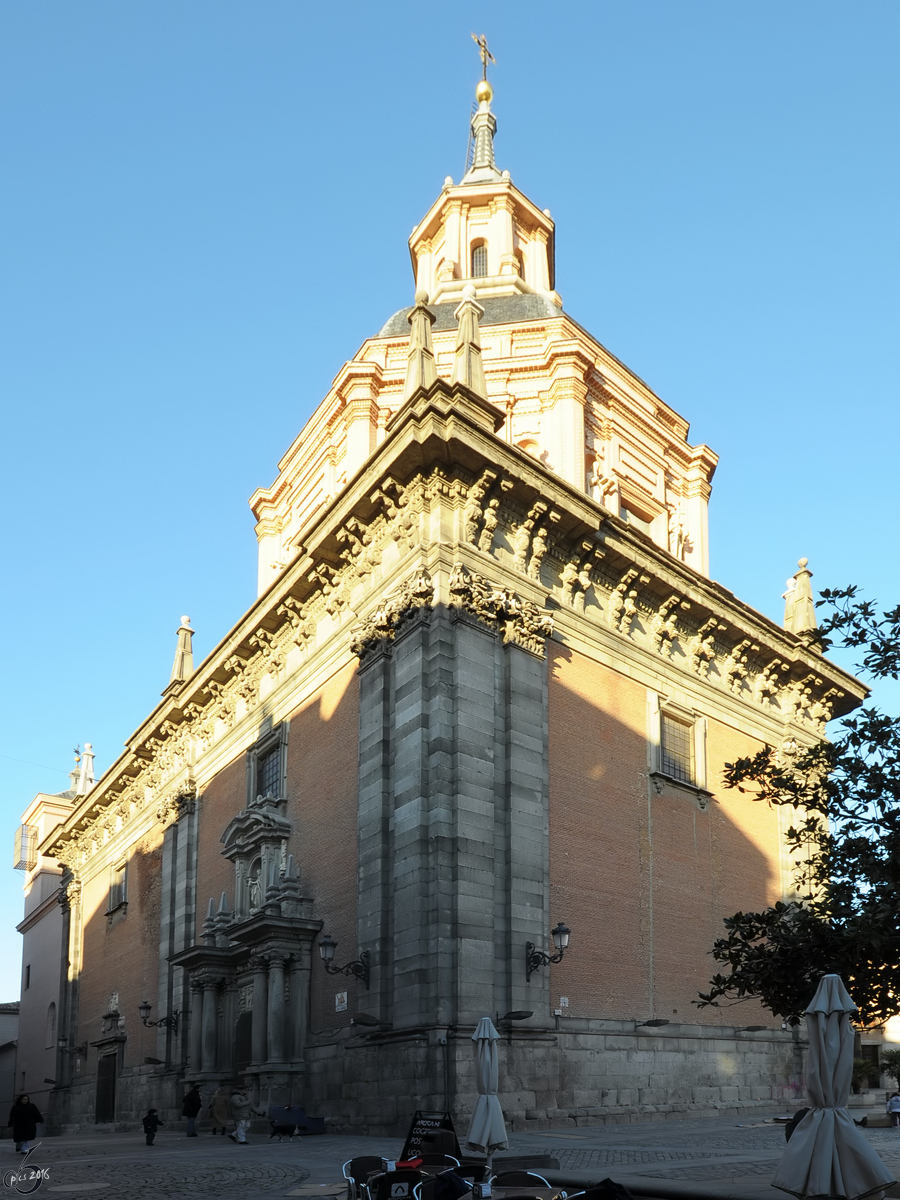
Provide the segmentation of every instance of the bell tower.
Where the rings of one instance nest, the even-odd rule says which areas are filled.
[[[562,301],[555,291],[554,241],[555,227],[548,210],[541,211],[513,184],[509,171],[498,170],[493,152],[497,121],[491,109],[493,87],[485,77],[476,86],[477,108],[471,123],[471,137],[474,148],[471,164],[458,185],[448,175],[440,196],[412,232],[409,243],[416,290],[426,290],[432,304],[461,300],[464,285],[473,283],[479,300],[490,297],[530,294],[544,295],[560,306]]]

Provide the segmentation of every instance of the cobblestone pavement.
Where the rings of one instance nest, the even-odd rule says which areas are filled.
[[[246,1148],[204,1133],[197,1139],[187,1139],[182,1132],[162,1130],[151,1149],[138,1134],[84,1135],[45,1139],[30,1158],[31,1165],[51,1168],[39,1190],[40,1197],[84,1194],[118,1200],[271,1200],[275,1197],[328,1198],[344,1195],[340,1164],[356,1154],[398,1155],[402,1139],[326,1135],[278,1143],[257,1134]],[[642,1197],[680,1197],[686,1200],[734,1197],[738,1200],[785,1200],[768,1185],[785,1145],[782,1127],[757,1114],[743,1123],[731,1117],[639,1123],[511,1134],[511,1153],[550,1154],[560,1161],[560,1173],[585,1182],[611,1176]],[[900,1174],[900,1134],[892,1129],[865,1130],[865,1134],[895,1174]],[[10,1141],[0,1142],[0,1171],[8,1172],[21,1164]],[[5,1185],[0,1192],[0,1200],[15,1197],[16,1188]],[[22,1193],[31,1185],[21,1182]]]
[[[699,1197],[744,1197],[755,1200],[785,1196],[768,1185],[785,1148],[783,1125],[771,1121],[776,1113],[757,1113],[741,1122],[733,1117],[673,1120],[513,1135],[510,1147],[522,1153],[553,1154],[560,1163],[560,1174],[568,1172],[586,1182],[589,1175],[596,1180],[604,1172],[645,1197],[658,1187],[660,1196]],[[864,1134],[896,1177],[900,1179],[900,1133],[891,1129],[864,1129]]]

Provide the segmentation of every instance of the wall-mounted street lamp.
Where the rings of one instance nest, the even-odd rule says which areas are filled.
[[[73,1048],[68,1048],[68,1040],[66,1036],[59,1036],[57,1042],[58,1049],[61,1053],[76,1056],[86,1057],[87,1053],[87,1042],[80,1043]]]
[[[551,932],[552,940],[557,952],[553,955],[537,949],[534,943],[526,942],[526,980],[530,980],[531,974],[545,965],[560,963],[568,946],[571,931],[562,921]]]
[[[337,943],[329,934],[319,939],[318,949],[326,971],[331,974],[342,974],[354,977],[364,982],[366,989],[369,990],[370,984],[370,955],[368,950],[362,952],[357,960],[352,961],[341,967],[334,965],[333,961]]]
[[[143,1024],[147,1028],[160,1027],[172,1028],[173,1033],[177,1035],[178,1018],[180,1014],[180,1010],[175,1010],[171,1016],[166,1016],[154,1021],[148,1020],[152,1009],[151,1004],[146,1000],[137,1007]]]

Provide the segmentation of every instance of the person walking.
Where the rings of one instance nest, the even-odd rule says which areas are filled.
[[[37,1107],[30,1101],[30,1097],[26,1094],[21,1094],[12,1106],[7,1124],[12,1127],[14,1140],[17,1151],[24,1154],[29,1151],[36,1136],[37,1123],[43,1123],[43,1118]]]
[[[229,1098],[227,1090],[224,1085],[220,1085],[212,1096],[209,1106],[209,1115],[213,1126],[211,1134],[215,1135],[220,1132],[223,1136],[226,1134],[230,1113]]]
[[[187,1137],[198,1137],[195,1126],[196,1118],[202,1107],[202,1098],[198,1088],[195,1083],[184,1097],[183,1102],[182,1116],[187,1117]]]
[[[892,1127],[896,1128],[900,1127],[900,1092],[895,1091],[888,1100],[886,1106],[886,1110],[891,1118]]]
[[[151,1147],[154,1143],[154,1140],[157,1129],[163,1124],[158,1117],[156,1108],[150,1108],[142,1121],[143,1128],[146,1136],[146,1144]]]
[[[253,1110],[245,1089],[243,1085],[235,1087],[230,1098],[231,1110],[236,1126],[235,1132],[228,1134],[229,1138],[238,1144],[247,1144],[246,1134],[249,1128],[251,1113],[255,1111],[259,1114],[259,1110]]]

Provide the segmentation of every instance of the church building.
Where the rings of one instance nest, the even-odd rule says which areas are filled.
[[[865,687],[820,655],[805,559],[797,573],[782,628],[709,579],[708,510],[716,453],[689,441],[689,423],[568,314],[556,289],[554,220],[496,166],[492,85],[480,81],[465,176],[446,182],[409,239],[414,304],[391,315],[338,371],[332,386],[251,504],[259,543],[258,599],[197,667],[189,621],[182,619],[173,674],[160,702],[97,782],[71,791],[35,847],[31,871],[58,886],[58,904],[43,907],[61,950],[59,988],[21,1003],[53,1004],[58,1043],[50,1108],[57,1128],[134,1123],[149,1104],[176,1116],[187,1080],[210,1092],[222,1081],[248,1079],[257,1104],[301,1103],[335,1130],[400,1131],[416,1109],[449,1110],[463,1130],[475,1096],[472,1031],[486,1014],[500,1024],[500,1100],[510,1128],[749,1108],[799,1094],[803,1045],[755,1003],[733,1010],[695,1007],[714,967],[709,951],[726,914],[765,906],[792,893],[785,814],[721,786],[723,764],[762,748],[807,745],[864,697]]]

